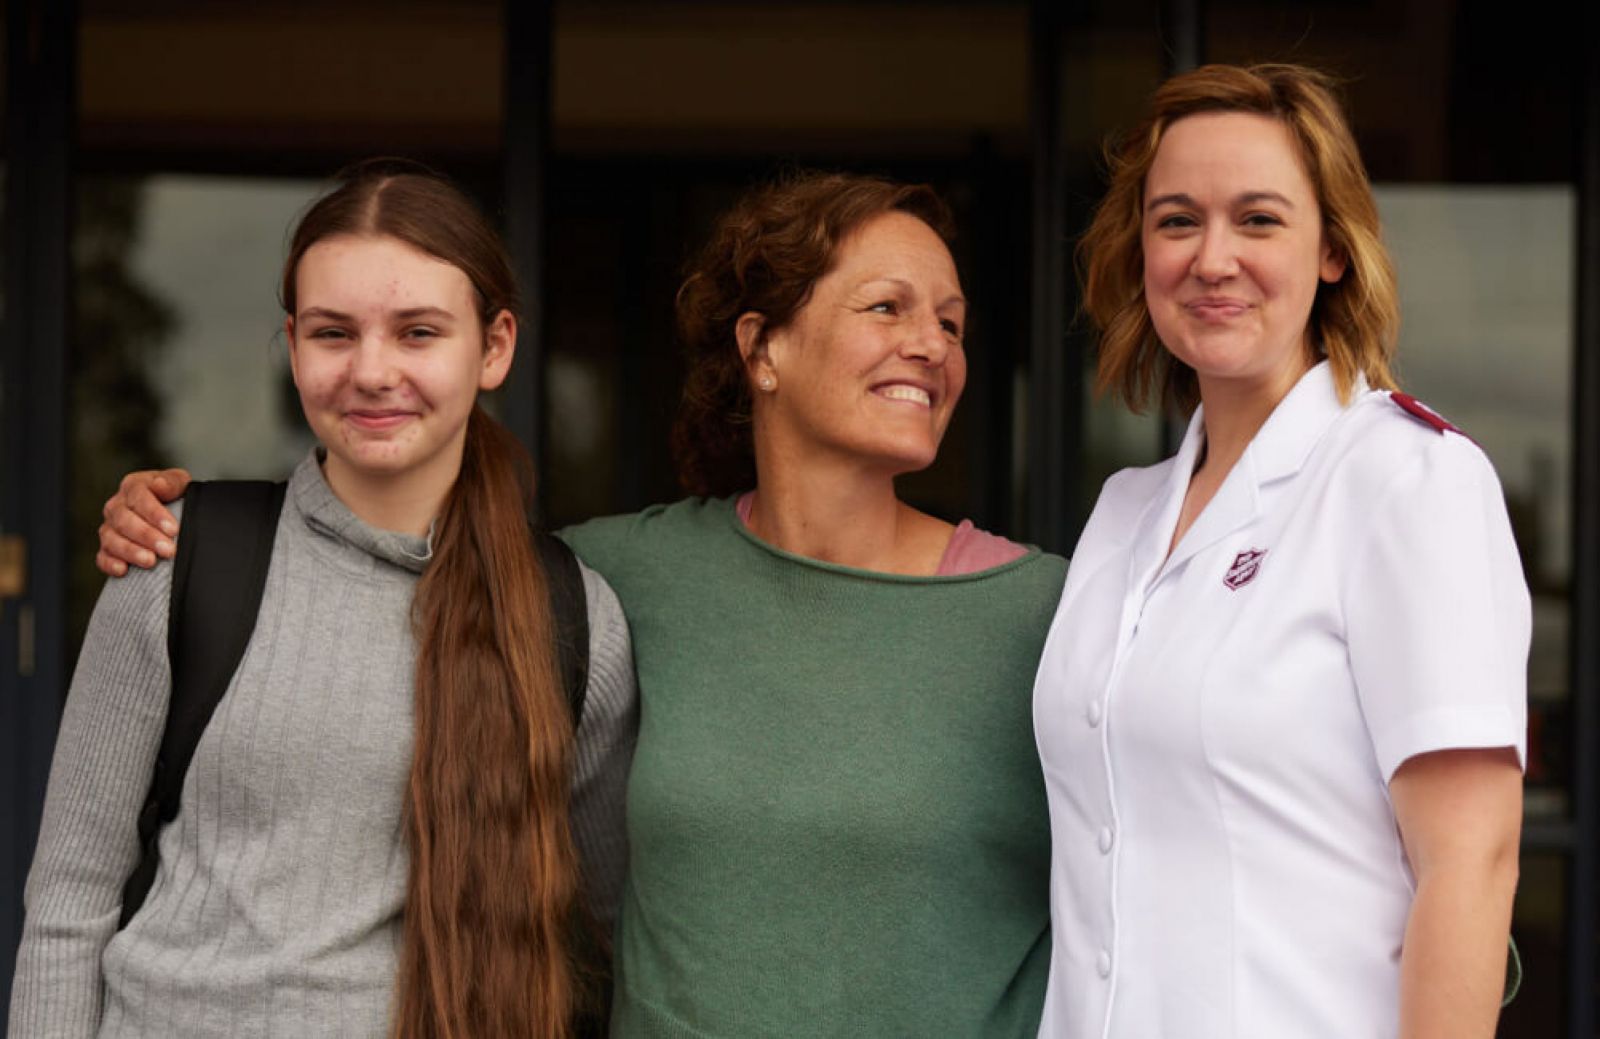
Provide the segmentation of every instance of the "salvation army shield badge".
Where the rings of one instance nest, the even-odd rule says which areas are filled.
[[[1236,590],[1251,581],[1256,577],[1266,550],[1251,549],[1238,553],[1224,577],[1224,584],[1231,590]]]

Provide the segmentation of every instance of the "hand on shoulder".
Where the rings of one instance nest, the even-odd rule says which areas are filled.
[[[111,578],[125,575],[129,565],[152,568],[159,558],[171,558],[176,552],[174,540],[178,533],[178,520],[164,505],[181,497],[192,478],[186,470],[175,468],[166,470],[146,470],[133,472],[124,477],[117,491],[108,499],[103,508],[104,520],[98,530],[99,546],[95,559],[96,567]]]

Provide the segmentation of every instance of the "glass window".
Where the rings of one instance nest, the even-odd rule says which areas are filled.
[[[1468,432],[1491,457],[1500,476],[1534,602],[1534,631],[1529,673],[1530,729],[1526,811],[1530,824],[1564,820],[1570,813],[1567,651],[1571,529],[1571,404],[1569,387],[1575,314],[1573,265],[1577,202],[1572,186],[1385,185],[1378,192],[1385,232],[1399,272],[1403,318],[1400,376],[1404,385]]]
[[[1514,928],[1524,954],[1528,985],[1503,1018],[1501,1036],[1526,1037],[1565,1034],[1569,884],[1594,882],[1570,873],[1572,760],[1577,743],[1570,721],[1571,471],[1577,203],[1573,127],[1579,124],[1584,34],[1553,33],[1536,19],[1508,18],[1497,6],[1449,0],[1426,0],[1403,6],[1312,0],[1273,5],[1256,0],[1219,0],[1206,5],[1206,57],[1220,61],[1296,61],[1319,65],[1340,79],[1366,165],[1376,180],[1386,236],[1398,266],[1403,318],[1398,370],[1404,386],[1465,429],[1488,452],[1500,476],[1533,599],[1533,641],[1529,665],[1529,745],[1523,861]]]
[[[714,219],[748,187],[791,163],[875,172],[934,183],[958,211],[957,261],[971,301],[968,387],[933,468],[903,479],[900,493],[924,509],[1006,530],[1012,449],[1013,375],[1027,352],[1027,9],[1025,4],[921,4],[876,2],[852,5],[562,4],[555,10],[548,286],[550,429],[544,504],[553,523],[680,497],[668,444],[682,373],[671,304],[692,252],[704,242]],[[930,76],[927,70],[960,67],[962,76]]]
[[[159,409],[158,440],[161,453],[213,478],[275,476],[288,472],[310,444],[290,383],[278,290],[286,239],[296,217],[322,186],[318,181],[164,175],[147,178],[142,184],[143,234],[130,251],[130,271],[172,310],[172,327],[160,353],[149,360]]]
[[[101,503],[121,472],[157,464],[183,464],[202,476],[282,475],[306,447],[298,406],[287,379],[276,284],[287,228],[325,178],[353,159],[375,154],[408,155],[431,163],[475,187],[497,178],[503,93],[502,5],[485,0],[420,0],[397,7],[284,3],[261,7],[84,0],[78,18],[77,224],[73,240],[74,280],[71,409],[69,652],[75,648],[99,586],[90,551]]]
[[[89,546],[104,497],[129,469],[180,464],[205,477],[281,476],[308,444],[289,385],[276,294],[286,229],[319,185],[314,181],[155,175],[82,177],[79,182],[73,248],[74,281],[71,491],[73,546]],[[100,583],[87,551],[72,551],[72,631],[80,636]]]
[[[1555,852],[1523,852],[1513,929],[1524,967],[1524,982],[1516,998],[1502,1013],[1498,1035],[1506,1039],[1548,1039],[1565,1034],[1570,977],[1565,967],[1567,959],[1567,909],[1573,876],[1569,856]]]

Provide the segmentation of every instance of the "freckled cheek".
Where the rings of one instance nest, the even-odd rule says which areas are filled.
[[[300,394],[303,401],[309,404],[326,405],[336,394],[337,380],[329,378],[314,378],[310,379],[302,379],[299,385]]]
[[[334,404],[345,381],[343,368],[328,366],[302,366],[297,373],[296,384],[303,407],[308,410],[328,408]]]
[[[422,359],[417,359],[403,370],[401,380],[413,395],[438,403],[458,398],[475,399],[478,392],[478,382],[482,367],[473,361],[464,361],[459,358],[440,357],[433,363],[424,363]]]
[[[409,381],[407,387],[407,399],[431,410],[440,410],[452,413],[467,410],[475,403],[480,392],[476,380],[452,377],[447,379],[414,379]]]

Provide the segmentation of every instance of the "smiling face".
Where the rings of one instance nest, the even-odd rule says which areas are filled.
[[[1301,163],[1287,128],[1272,117],[1242,112],[1191,114],[1166,129],[1145,183],[1142,232],[1145,301],[1158,337],[1173,355],[1196,371],[1202,395],[1229,386],[1272,393],[1284,390],[1315,361],[1307,327],[1319,281],[1336,282],[1344,273],[1344,261],[1326,245],[1316,193]]]
[[[840,244],[833,268],[816,282],[805,304],[783,328],[763,329],[759,315],[745,315],[739,331],[752,379],[757,440],[774,449],[774,457],[838,461],[895,475],[931,465],[965,383],[966,365],[962,344],[966,305],[951,255],[937,233],[919,218],[895,211],[870,219]]]
[[[477,295],[463,271],[390,236],[340,235],[320,240],[305,252],[296,271],[296,312],[286,320],[293,375],[307,420],[327,452],[324,470],[331,486],[414,480],[418,494],[443,495],[459,472],[467,421],[480,390],[496,387],[506,376],[514,347],[516,323],[504,310],[485,329],[478,315]]]

